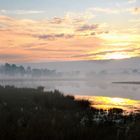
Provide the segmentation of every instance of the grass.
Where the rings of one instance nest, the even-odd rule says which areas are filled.
[[[43,87],[38,87],[37,89],[29,88],[17,88],[10,86],[0,86],[0,140],[39,140],[37,139],[44,140],[73,140],[71,139],[80,140],[104,140],[140,140],[140,134],[139,132],[140,128],[140,114],[131,114],[128,116],[122,116],[123,110],[119,109],[111,109],[107,115],[103,110],[99,110],[90,107],[90,102],[85,100],[77,100],[72,96],[65,96],[57,90],[48,92],[44,92]]]

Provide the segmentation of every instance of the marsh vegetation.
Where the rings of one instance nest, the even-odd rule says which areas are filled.
[[[45,140],[69,140],[73,139],[82,140],[88,139],[87,140],[95,139],[93,140],[100,140],[104,139],[109,140],[139,140],[140,136],[139,130],[140,128],[140,114],[130,114],[126,116],[123,115],[123,110],[115,108],[111,109],[107,112],[103,110],[99,110],[91,107],[89,101],[83,100],[75,100],[74,96],[64,95],[57,90],[48,92],[45,92],[43,87],[38,87],[37,89],[29,88],[16,88],[12,86],[0,86],[0,140],[39,140],[37,139]]]

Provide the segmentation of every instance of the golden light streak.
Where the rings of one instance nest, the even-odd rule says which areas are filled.
[[[126,111],[131,112],[136,110],[140,110],[140,101],[138,100],[134,100],[123,98],[116,97],[112,97],[96,96],[75,96],[76,99],[82,99],[89,100],[91,102],[91,106],[95,107],[95,108],[107,110],[113,108],[120,108]]]

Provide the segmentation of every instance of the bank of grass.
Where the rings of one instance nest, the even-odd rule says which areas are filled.
[[[111,109],[107,116],[103,110],[99,110],[90,107],[90,102],[85,100],[75,100],[73,96],[65,96],[57,90],[49,92],[43,91],[43,86],[36,89],[28,88],[17,88],[9,86],[0,86],[0,140],[73,140],[133,140],[140,140],[140,134],[139,132],[140,128],[140,122],[139,124],[140,119],[139,114],[136,115],[132,114],[128,116],[123,116],[122,113],[123,111],[120,109]]]

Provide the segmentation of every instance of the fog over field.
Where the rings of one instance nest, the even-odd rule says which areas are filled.
[[[123,70],[140,69],[140,57],[135,58],[124,59],[116,60],[97,60],[81,61],[74,61],[52,62],[29,63],[23,63],[24,66],[28,66],[29,65],[33,67],[47,68],[45,67],[47,67],[51,69],[55,69],[61,71],[71,71],[75,70],[86,71],[93,71],[97,72],[103,70],[109,70],[107,71],[113,70],[114,72],[120,70],[120,71]]]
[[[57,89],[61,91],[66,94],[79,95],[103,96],[116,97],[120,97],[134,99],[140,99],[140,85],[138,84],[131,84],[127,83],[127,84],[118,83],[118,84],[112,82],[139,82],[140,80],[140,58],[130,58],[132,59],[117,60],[113,60],[91,61],[83,61],[59,62],[37,63],[26,63],[22,64],[27,72],[22,74],[22,75],[17,73],[13,75],[9,75],[8,73],[5,75],[1,74],[1,77],[0,84],[5,85],[14,85],[20,87],[33,87],[44,86],[46,91],[47,90],[52,90]],[[28,73],[27,69],[29,69],[29,65],[33,73]],[[21,64],[16,64],[19,68]]]

